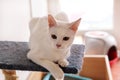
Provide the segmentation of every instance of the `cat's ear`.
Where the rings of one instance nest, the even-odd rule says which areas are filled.
[[[53,16],[49,14],[48,17],[48,21],[49,27],[52,27],[56,25],[56,22]]]
[[[72,23],[72,26],[69,28],[72,30],[75,32],[76,32],[80,23],[81,19],[82,18],[79,19]]]

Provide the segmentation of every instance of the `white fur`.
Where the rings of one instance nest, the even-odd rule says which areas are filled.
[[[48,21],[48,17],[37,18],[33,18],[30,23],[30,36],[29,45],[30,49],[31,49],[27,55],[27,57],[37,64],[42,66],[46,68],[48,70],[49,70],[56,80],[63,80],[64,78],[64,73],[60,67],[59,68],[58,64],[60,65],[64,67],[68,65],[70,63],[67,60],[68,56],[69,58],[70,52],[70,47],[72,43],[74,38],[75,32],[68,28],[74,23],[68,23],[67,19],[68,21],[66,14],[65,20],[62,20],[65,18],[60,19],[61,15],[59,13],[59,17],[57,14],[56,18],[57,17],[56,23],[57,21],[57,26],[50,28],[49,29]],[[62,40],[64,36],[69,36],[70,38],[70,40],[68,41],[64,41]],[[51,34],[53,34],[57,35],[57,39],[56,40],[51,38]],[[57,44],[61,44],[61,47],[57,48],[56,45]],[[57,62],[59,63],[57,64],[53,62]],[[63,21],[60,21],[61,20]]]

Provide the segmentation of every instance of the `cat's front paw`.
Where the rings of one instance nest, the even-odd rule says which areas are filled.
[[[65,59],[63,60],[59,60],[58,63],[60,66],[65,67],[69,65],[69,62]]]

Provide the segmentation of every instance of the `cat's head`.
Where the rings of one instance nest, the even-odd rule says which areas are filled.
[[[74,39],[75,34],[78,28],[79,24],[81,20],[82,19],[79,19],[73,22],[69,23],[70,22],[59,21],[55,20],[55,19],[52,15],[48,15],[48,21],[49,27],[50,37],[52,41],[54,47],[58,49],[64,49],[69,47],[72,43]]]

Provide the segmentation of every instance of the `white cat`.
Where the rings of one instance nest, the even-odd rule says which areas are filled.
[[[64,80],[64,73],[60,67],[59,68],[58,63],[60,66],[64,67],[68,65],[70,63],[67,60],[67,59],[70,55],[70,47],[74,39],[75,35],[76,32],[79,25],[81,19],[79,19],[73,22],[69,23],[66,15],[62,13],[61,13],[57,15],[56,14],[55,18],[51,15],[49,15],[45,17],[37,18],[33,18],[30,23],[30,38],[29,42],[30,50],[28,54],[27,55],[28,58],[37,64],[42,66],[46,68],[53,76],[56,80]],[[55,63],[56,61],[58,64]]]

